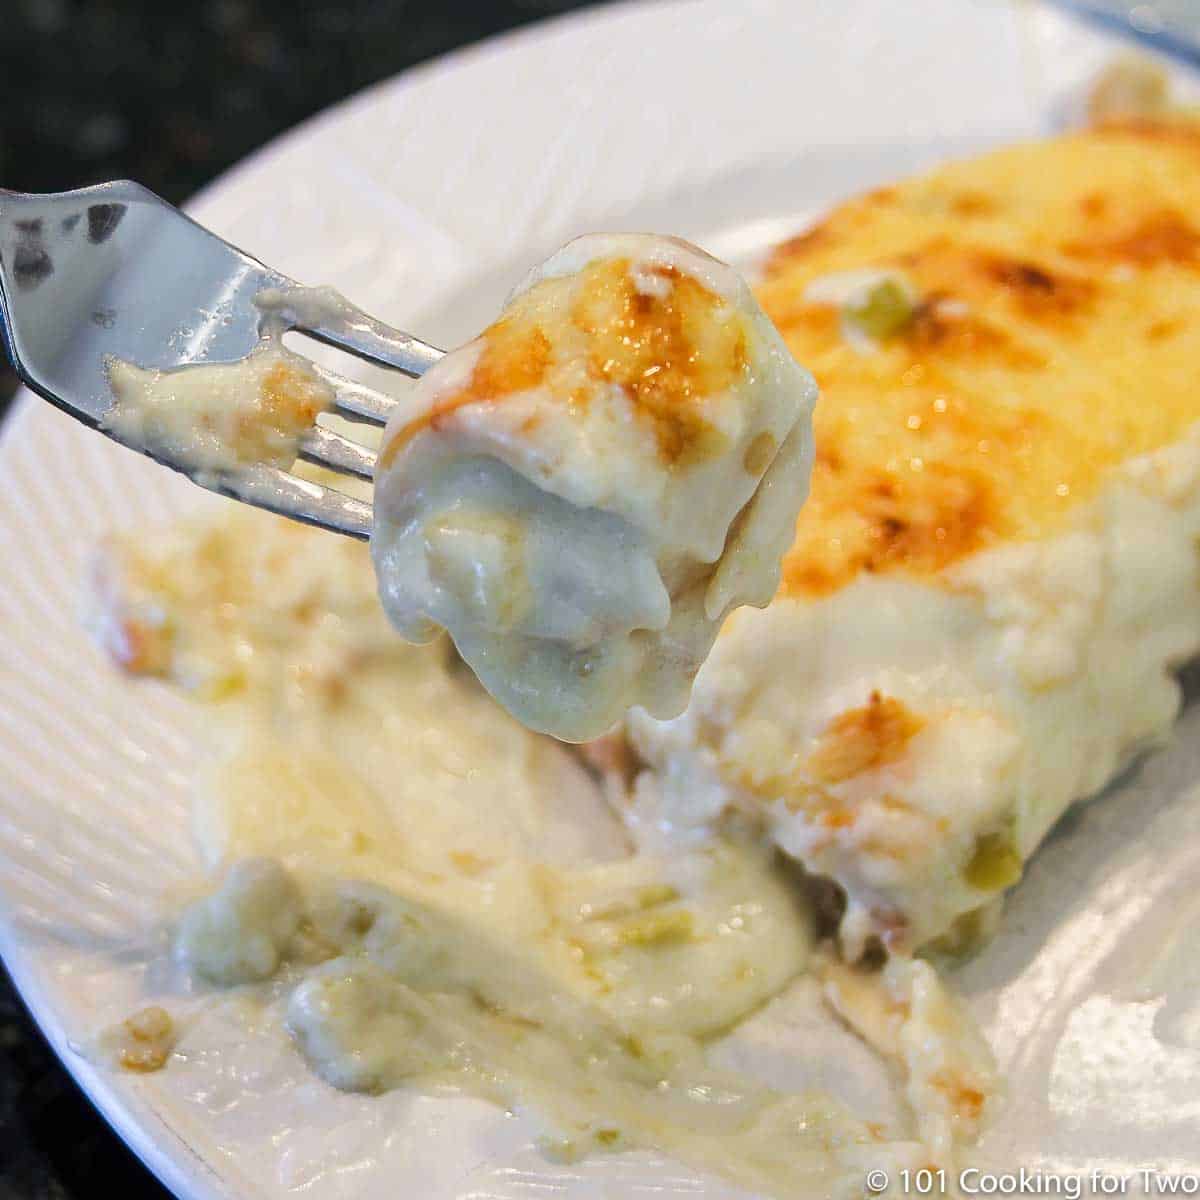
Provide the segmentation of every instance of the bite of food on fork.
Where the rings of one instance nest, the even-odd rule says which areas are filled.
[[[636,705],[663,719],[679,714],[726,615],[737,606],[769,603],[809,480],[815,388],[735,270],[681,239],[645,234],[598,234],[577,238],[532,272],[487,331],[449,354],[382,324],[328,289],[301,287],[228,245],[137,185],[114,184],[46,198],[0,194],[0,281],[8,346],[27,384],[78,418],[212,489],[290,517],[370,540],[383,606],[403,637],[424,642],[444,628],[491,695],[531,728],[574,742],[599,736]],[[421,381],[394,394],[363,386],[283,346],[283,335],[294,330]],[[375,483],[374,504],[293,471],[300,459]],[[318,417],[386,426],[381,450]],[[164,253],[176,266],[164,296]]]
[[[390,420],[379,460],[372,551],[385,609],[406,638],[423,641],[444,627],[488,690],[527,726],[581,742],[605,732],[635,703],[663,716],[682,712],[694,678],[730,608],[770,601],[809,477],[814,383],[794,361],[737,272],[686,242],[657,236],[597,234],[575,239],[533,272],[485,332],[435,365]]]

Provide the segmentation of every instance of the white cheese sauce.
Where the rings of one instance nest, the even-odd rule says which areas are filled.
[[[810,425],[815,389],[735,271],[684,242],[645,235],[592,235],[574,241],[536,270],[512,296],[495,325],[429,370],[388,425],[378,478],[372,546],[383,604],[403,636],[419,642],[444,627],[492,695],[529,727],[575,742],[599,735],[636,703],[663,717],[677,714],[724,617],[739,604],[766,604],[778,583],[779,563],[807,488],[812,453]]]
[[[560,744],[527,731],[491,701],[442,640],[414,647],[392,636],[374,600],[374,581],[365,548],[250,511],[109,549],[98,628],[124,666],[171,679],[201,699],[214,756],[199,783],[194,827],[220,885],[181,915],[174,953],[200,984],[284,995],[277,1015],[312,1068],[336,1087],[370,1092],[399,1087],[461,1091],[536,1115],[551,1157],[651,1147],[762,1194],[859,1196],[865,1172],[953,1158],[986,1104],[988,1055],[930,971],[920,981],[865,975],[838,995],[838,1009],[897,1065],[915,1112],[911,1127],[866,1123],[825,1092],[788,1093],[710,1063],[707,1047],[790,987],[810,966],[815,922],[796,878],[763,844],[730,828],[694,847],[631,855],[624,831],[579,761]],[[889,1016],[883,1033],[870,1020],[872,997]]]

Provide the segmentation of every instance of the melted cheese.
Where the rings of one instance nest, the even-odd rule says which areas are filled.
[[[775,254],[759,294],[796,352],[812,365],[822,388],[815,418],[817,453],[812,495],[800,515],[779,595],[765,612],[734,614],[699,677],[686,715],[668,723],[633,714],[627,723],[637,757],[628,822],[644,845],[694,841],[731,809],[749,814],[809,870],[835,879],[848,897],[841,938],[851,958],[877,940],[895,952],[960,945],[990,922],[995,903],[1066,806],[1102,787],[1139,749],[1165,735],[1180,703],[1172,669],[1200,649],[1200,425],[1194,365],[1200,350],[1200,257],[1190,215],[1200,208],[1200,167],[1195,132],[1184,127],[1120,127],[1002,151],[854,200]],[[913,291],[913,309],[880,338],[847,338],[845,302],[896,271]]]
[[[373,550],[384,605],[403,635],[419,641],[444,627],[490,692],[526,724],[571,741],[605,731],[634,703],[664,716],[677,713],[724,617],[736,605],[767,602],[778,581],[778,561],[805,491],[810,451],[806,427],[813,398],[812,381],[793,360],[735,272],[682,242],[640,235],[597,235],[575,241],[531,276],[492,327],[429,371],[389,425],[380,459]]]
[[[785,592],[799,597],[827,594],[866,572],[926,576],[999,542],[1049,536],[1066,528],[1072,509],[1095,498],[1115,464],[1178,441],[1199,416],[1192,365],[1200,354],[1200,221],[1200,162],[1194,130],[1130,125],[1017,147],[949,166],[850,202],[772,255],[758,296],[797,357],[812,369],[822,390],[815,414],[816,461],[811,491],[784,566]],[[901,272],[916,296],[912,320],[866,352],[845,337],[838,305],[822,298],[821,282],[840,273],[869,270]]]
[[[193,365],[173,370],[149,370],[115,359],[108,362],[108,377],[115,401],[103,418],[103,426],[126,444],[207,479],[254,463],[289,468],[296,460],[301,436],[314,426],[317,415],[333,407],[333,392],[304,359],[285,350],[271,338],[244,359],[235,363]]]
[[[102,573],[100,630],[124,667],[165,677],[200,697],[214,752],[197,789],[196,831],[220,884],[182,914],[174,936],[177,957],[201,983],[284,995],[276,1014],[312,1067],[336,1087],[368,1091],[405,1087],[461,1091],[539,1115],[546,1154],[559,1158],[642,1147],[657,1149],[763,1194],[858,1194],[865,1169],[923,1165],[936,1152],[910,1131],[868,1125],[823,1092],[786,1093],[708,1063],[707,1045],[786,989],[808,966],[814,935],[812,911],[768,847],[731,831],[700,846],[634,855],[594,783],[561,745],[526,731],[492,702],[441,641],[409,646],[392,635],[373,600],[373,574],[364,547],[254,512],[236,511],[223,519],[108,548]],[[958,1061],[971,1042],[901,997],[911,1010],[902,1027],[914,1047],[909,1092],[934,1108],[916,1122],[952,1161],[945,1096],[916,1087],[921,1062]],[[884,749],[907,725],[889,708],[842,732]],[[879,976],[859,991],[891,987]],[[883,1050],[901,1062],[898,1041]]]

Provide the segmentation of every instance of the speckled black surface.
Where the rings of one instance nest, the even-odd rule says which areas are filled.
[[[47,192],[118,177],[135,178],[175,202],[181,202],[215,175],[275,135],[338,99],[419,61],[507,28],[584,5],[576,0],[109,0],[0,0],[0,187]],[[0,969],[0,1200],[118,1197],[127,1200],[167,1195],[104,1124],[47,1049]],[[0,411],[12,390],[13,376],[0,361]]]

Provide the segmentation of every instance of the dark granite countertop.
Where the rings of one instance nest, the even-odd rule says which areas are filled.
[[[274,136],[327,105],[414,63],[510,27],[583,6],[576,0],[0,0],[0,76],[6,84],[0,114],[0,187],[52,192],[112,178],[131,177],[179,203],[224,169]],[[0,1200],[117,1196],[125,1200],[167,1195],[97,1115],[46,1047],[0,968]],[[13,391],[14,377],[0,358],[0,412]]]

